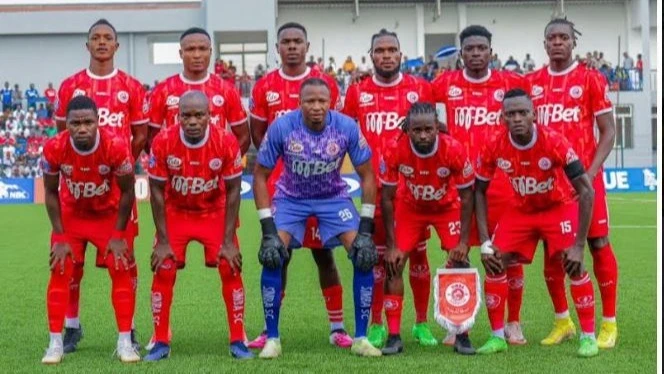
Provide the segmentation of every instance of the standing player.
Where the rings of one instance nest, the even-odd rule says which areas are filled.
[[[47,292],[47,304],[50,338],[50,343],[41,363],[56,364],[61,361],[65,352],[61,333],[70,295],[69,289],[75,267],[84,265],[86,245],[91,242],[97,249],[97,259],[106,265],[112,282],[111,296],[119,333],[116,352],[122,362],[136,362],[141,359],[131,343],[131,330],[135,304],[132,276],[129,267],[133,260],[133,233],[127,231],[128,222],[134,200],[134,180],[132,159],[127,144],[107,128],[98,128],[98,112],[93,100],[85,96],[78,96],[69,101],[65,114],[67,129],[48,142],[44,148],[42,166],[44,174],[45,202],[52,228],[50,261],[51,275]]]
[[[152,259],[152,267],[154,274],[152,289],[152,306],[155,343],[145,361],[156,361],[168,357],[170,353],[169,318],[177,269],[184,269],[187,245],[192,241],[198,241],[203,244],[205,251],[205,266],[217,267],[222,281],[222,295],[225,303],[230,331],[231,356],[242,359],[252,358],[253,354],[244,345],[244,289],[241,275],[242,257],[239,252],[236,234],[236,224],[240,203],[240,189],[242,169],[241,154],[235,137],[218,126],[210,126],[210,111],[206,94],[200,91],[191,91],[181,96],[179,103],[180,112],[178,120],[179,126],[173,126],[161,132],[153,142],[149,169],[152,211],[157,233]]]
[[[323,78],[331,89],[331,103],[335,104],[339,99],[339,92],[335,81],[318,69],[312,69],[306,65],[305,59],[309,46],[306,29],[298,23],[285,23],[277,31],[278,42],[276,46],[283,65],[277,70],[271,72],[256,82],[252,95],[252,103],[250,107],[252,140],[256,148],[259,148],[270,124],[279,117],[299,107],[300,87],[305,80],[312,77]],[[330,325],[330,343],[343,348],[352,346],[352,339],[345,330],[343,322],[343,291],[331,248],[323,248],[315,218],[310,218],[307,223],[303,247],[310,248],[318,269],[320,286],[324,297]],[[275,184],[283,171],[283,163],[279,160],[268,182],[268,191],[271,197],[275,192]],[[258,337],[249,344],[249,348],[263,348],[267,338],[267,332],[263,331]],[[282,299],[285,294],[288,262],[284,262],[283,276]]]
[[[464,68],[443,74],[433,82],[434,94],[437,102],[443,102],[446,110],[446,125],[450,135],[461,142],[465,147],[470,159],[476,160],[480,149],[487,138],[501,129],[500,116],[502,101],[505,93],[515,87],[527,90],[528,86],[526,79],[512,72],[488,69],[492,51],[491,47],[492,35],[484,26],[472,25],[465,28],[459,35]],[[509,287],[508,304],[508,322],[505,331],[509,344],[526,344],[520,325],[520,313],[523,291],[523,268],[520,263],[508,265],[507,274]],[[488,192],[489,212],[488,221],[490,234],[494,231],[495,225],[512,198],[511,188],[505,175],[500,170]],[[475,226],[471,232],[470,245],[480,245]],[[452,335],[445,339],[445,344],[452,344]]]
[[[594,292],[592,283],[583,263],[584,248],[590,223],[594,194],[591,183],[577,154],[564,136],[545,126],[536,126],[533,121],[535,116],[532,102],[524,90],[515,89],[507,92],[504,96],[502,118],[508,126],[486,141],[478,159],[476,188],[475,193],[478,228],[482,242],[481,251],[486,274],[484,285],[486,304],[492,330],[492,335],[484,346],[476,351],[480,354],[490,354],[508,350],[504,332],[504,308],[508,289],[505,266],[512,261],[531,263],[539,240],[544,240],[548,243],[547,258],[564,268],[570,279],[570,287],[583,333],[581,337],[578,356],[591,357],[598,354],[598,347],[595,338]],[[498,167],[506,173],[519,199],[505,211],[495,230],[493,244],[490,239],[487,223],[487,189]],[[578,197],[578,204],[574,200],[574,191]]]
[[[576,44],[576,31],[572,23],[564,19],[553,19],[545,28],[545,48],[550,60],[549,65],[528,76],[532,86],[531,96],[537,112],[537,123],[554,128],[569,140],[581,159],[595,190],[595,201],[588,237],[588,242],[593,260],[593,266],[601,297],[603,319],[598,338],[599,348],[614,348],[617,339],[616,310],[618,271],[616,258],[609,240],[609,220],[602,166],[612,149],[615,141],[615,126],[611,102],[608,97],[608,84],[601,73],[576,62],[571,54]],[[569,315],[564,285],[564,273],[557,262],[549,261],[545,263],[544,273],[556,314],[553,331],[541,343],[545,345],[557,344],[575,334],[575,327]],[[599,141],[595,139],[595,121],[599,132]]]
[[[99,127],[106,127],[117,136],[123,139],[128,146],[133,160],[138,158],[145,144],[147,128],[147,119],[144,90],[140,82],[126,73],[114,67],[114,56],[119,47],[116,30],[106,19],[100,19],[90,27],[86,46],[90,55],[89,67],[69,77],[62,82],[59,89],[54,117],[60,132],[66,128],[66,109],[70,100],[77,96],[84,95],[93,99],[99,109]],[[70,286],[69,304],[66,315],[64,344],[66,353],[73,352],[83,335],[79,320],[80,286],[84,270],[81,263],[74,267],[73,280]],[[128,229],[134,236],[138,236],[138,221],[136,205],[134,205]],[[137,286],[137,264],[131,263],[131,269],[134,285]],[[104,267],[103,257],[97,260],[97,266]],[[132,328],[132,341],[137,345],[135,335]]]
[[[403,269],[405,262],[418,245],[419,238],[424,237],[430,224],[436,229],[444,250],[449,251],[448,266],[457,263],[468,263],[468,241],[473,211],[473,197],[472,186],[475,179],[473,169],[462,144],[450,136],[439,131],[435,107],[427,103],[414,103],[402,124],[403,132],[407,135],[391,142],[383,149],[380,170],[380,178],[383,185],[382,196],[383,217],[387,248],[385,254],[385,264],[387,271],[385,306],[389,335],[383,354],[388,355],[401,353],[403,349],[400,333],[401,316],[403,304]],[[459,334],[455,341],[455,351],[464,354],[475,354],[466,334]]]
[[[321,240],[327,249],[341,244],[345,247],[354,266],[353,289],[356,334],[351,349],[352,353],[362,356],[380,356],[381,352],[370,344],[366,337],[373,290],[373,268],[378,257],[372,239],[375,192],[375,180],[370,161],[371,151],[356,125],[350,118],[330,110],[330,87],[321,78],[310,78],[302,84],[299,95],[301,110],[290,113],[278,119],[271,125],[259,151],[254,176],[255,199],[263,234],[259,258],[263,266],[261,285],[268,339],[260,354],[260,358],[275,358],[282,354],[278,328],[281,299],[283,263],[290,257],[287,248],[298,248],[304,240],[308,216],[315,216],[318,220]],[[340,174],[341,165],[347,153],[361,179],[362,207],[360,219]],[[280,158],[285,167],[277,183],[271,211],[268,179]]]
[[[358,121],[360,127],[372,150],[373,157],[372,161],[374,170],[378,170],[381,149],[393,139],[401,133],[399,125],[415,102],[433,102],[431,87],[428,82],[400,72],[401,53],[399,40],[396,34],[383,29],[372,36],[370,54],[374,68],[373,76],[350,87],[346,96],[343,112]],[[421,345],[429,346],[436,345],[437,341],[426,324],[431,284],[429,267],[426,254],[426,241],[421,241],[409,257],[410,282],[412,290],[416,314],[416,321],[411,333]],[[372,322],[369,332],[369,341],[376,347],[382,347],[387,337],[387,331],[382,322],[382,316],[384,297],[385,268],[383,262],[386,240],[383,228],[381,209],[378,209],[375,216],[377,229],[374,238],[379,254],[379,260],[374,272],[374,295],[372,309]],[[378,184],[377,199],[381,196],[381,188]],[[428,233],[421,238],[427,238]]]

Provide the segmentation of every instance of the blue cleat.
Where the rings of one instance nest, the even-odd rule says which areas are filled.
[[[247,347],[243,341],[237,341],[230,344],[230,355],[234,358],[241,360],[253,359],[254,355]]]
[[[83,333],[82,326],[79,326],[79,328],[65,328],[64,339],[63,337],[64,352],[65,354],[75,352],[78,344],[83,337]]]
[[[145,361],[158,361],[170,357],[170,347],[168,344],[157,342],[147,355],[142,359]]]

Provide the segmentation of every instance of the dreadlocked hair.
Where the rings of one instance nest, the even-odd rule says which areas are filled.
[[[436,115],[436,108],[432,104],[425,102],[417,102],[413,103],[404,119],[397,125],[401,128],[402,132],[399,137],[400,138],[408,131],[410,122],[410,117],[417,115],[430,114]]]
[[[383,28],[377,33],[373,34],[371,40],[371,44],[368,53],[372,53],[375,40],[381,37],[386,36],[390,36],[394,37],[399,45],[400,46],[399,38],[398,37],[396,33],[396,32],[387,31],[389,30]]]
[[[577,40],[577,36],[582,36],[582,33],[577,30],[574,23],[570,21],[565,17],[566,18],[554,18],[546,25],[545,30],[545,37],[546,35],[546,30],[552,25],[566,25],[570,27],[572,31],[572,36],[574,40]]]

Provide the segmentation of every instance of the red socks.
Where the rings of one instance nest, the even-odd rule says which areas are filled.
[[[588,334],[594,334],[595,330],[595,303],[593,286],[591,281],[587,272],[584,272],[579,278],[570,278],[570,287],[572,296],[576,309],[582,332]]]
[[[227,261],[223,260],[218,268],[222,283],[222,294],[226,308],[229,327],[230,342],[242,342],[245,338],[244,321],[245,299],[245,295],[242,278],[240,272],[233,273]]]
[[[111,296],[112,302],[115,312],[116,320],[119,332],[124,333],[131,331],[135,307],[135,293],[131,271],[120,266],[116,270],[114,257],[110,253],[106,258],[106,263],[112,283]]]
[[[384,301],[384,288],[386,273],[384,265],[384,252],[379,251],[378,261],[373,270],[374,276],[374,281],[373,296],[371,308],[371,324],[383,324],[382,313]]]
[[[71,258],[66,258],[64,273],[61,273],[61,269],[59,265],[52,271],[47,289],[47,310],[49,326],[50,333],[61,333],[63,328],[66,311],[68,307],[68,300],[70,296],[70,292],[69,287],[72,276],[74,266]]]
[[[176,280],[177,270],[175,262],[171,259],[166,259],[162,265],[154,274],[151,292],[151,299],[153,319],[155,339],[158,342],[169,344],[169,326],[170,312],[173,296],[173,288]]]
[[[83,277],[84,272],[84,268],[83,264],[74,264],[73,267],[72,277],[71,281],[68,286],[69,292],[69,301],[67,307],[66,314],[66,318],[78,318],[79,314],[80,288],[80,284]]]
[[[554,308],[555,314],[560,315],[568,312],[568,306],[565,288],[565,277],[566,275],[562,263],[560,259],[552,259],[545,255],[544,264],[544,275],[546,283]]]
[[[523,265],[521,264],[514,264],[507,267],[508,296],[507,303],[508,318],[507,319],[508,322],[520,322],[520,314],[523,297],[524,274]]]
[[[591,252],[593,259],[593,266],[594,272],[599,288],[602,304],[602,314],[605,319],[614,319],[616,315],[617,293],[618,271],[616,258],[610,243],[599,249],[592,249]]]
[[[400,330],[401,318],[403,306],[403,296],[393,295],[385,294],[384,305],[385,311],[388,328],[388,333],[391,335],[395,335],[400,334]]]
[[[504,329],[505,313],[505,305],[508,292],[507,276],[504,274],[492,275],[486,275],[484,283],[485,299],[487,309],[492,331],[496,331]]]
[[[415,251],[411,252],[409,259],[409,276],[411,288],[413,293],[413,297],[416,314],[416,323],[426,322],[427,318],[431,285],[430,271],[427,258],[426,247],[422,250],[419,246]]]
[[[336,285],[321,290],[324,298],[330,324],[343,323],[343,289],[341,285]]]

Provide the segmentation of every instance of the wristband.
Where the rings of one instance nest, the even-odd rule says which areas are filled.
[[[376,208],[375,204],[362,204],[361,207],[360,213],[360,217],[371,218],[373,219],[375,214],[375,210]]]
[[[492,247],[493,244],[492,244],[491,240],[487,240],[481,245],[480,249],[480,253],[482,254],[489,255],[493,255],[495,252]]]
[[[369,235],[373,234],[374,228],[374,223],[373,218],[365,217],[361,217],[359,226],[358,231],[359,234],[369,234]]]
[[[126,238],[126,232],[127,231],[123,230],[114,229],[114,230],[111,236],[111,239],[122,239]]]
[[[264,208],[262,209],[258,209],[257,214],[258,212],[259,220],[272,217],[271,210],[270,208]]]
[[[278,232],[273,218],[272,217],[268,217],[260,220],[261,227],[263,235],[278,235]]]
[[[65,243],[67,242],[65,233],[52,233],[51,236],[51,240],[54,244],[57,243]]]

